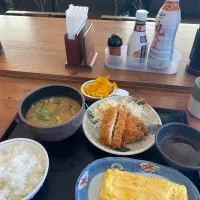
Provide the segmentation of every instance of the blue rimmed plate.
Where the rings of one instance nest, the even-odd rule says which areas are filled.
[[[142,175],[153,177],[162,177],[167,179],[178,184],[182,184],[187,188],[188,196],[188,200],[200,200],[199,192],[192,182],[186,177],[178,171],[171,168],[147,161],[138,160],[127,158],[123,158],[117,157],[115,158],[109,157],[94,161],[83,170],[78,179],[76,185],[76,200],[99,200],[98,196],[100,189],[103,176],[105,171],[109,168],[113,169],[116,168],[122,170],[141,174]]]

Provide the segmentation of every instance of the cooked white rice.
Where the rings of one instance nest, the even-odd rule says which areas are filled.
[[[40,182],[44,174],[45,169],[44,165],[44,161],[41,155],[35,153],[21,141],[20,145],[11,146],[0,152],[0,200],[20,200],[31,193]]]

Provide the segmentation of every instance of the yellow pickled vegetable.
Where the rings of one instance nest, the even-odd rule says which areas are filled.
[[[115,88],[118,88],[117,84],[115,82],[111,83],[109,80],[109,76],[105,77],[101,76],[98,78],[92,83],[86,86],[82,86],[83,91],[88,95],[91,96],[103,98],[107,97],[112,93]]]

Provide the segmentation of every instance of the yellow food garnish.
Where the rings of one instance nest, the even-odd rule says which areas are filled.
[[[101,76],[98,78],[92,83],[86,86],[82,86],[83,91],[88,95],[96,97],[104,98],[107,97],[113,92],[114,88],[118,88],[117,84],[115,82],[111,83],[109,80],[109,76],[105,77]]]

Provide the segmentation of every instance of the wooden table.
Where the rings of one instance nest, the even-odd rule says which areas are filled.
[[[103,52],[106,45],[107,38],[112,32],[117,32],[123,36],[125,44],[132,30],[133,22],[96,21],[95,22],[95,46],[100,55],[93,71],[88,71],[73,69],[65,69],[64,64],[66,60],[64,46],[63,38],[65,31],[65,19],[43,18],[20,17],[6,16],[0,16],[0,37],[5,51],[5,55],[0,57],[0,135],[8,125],[17,111],[19,104],[25,95],[34,89],[44,85],[61,83],[73,86],[79,89],[82,82],[89,79],[98,77],[100,75],[106,75],[110,74],[112,79],[117,81],[120,87],[128,90],[133,97],[143,99],[153,107],[159,107],[177,109],[186,109],[190,94],[190,90],[194,83],[195,78],[189,75],[184,72],[194,37],[197,25],[186,25],[182,24],[177,35],[176,46],[182,52],[183,56],[180,66],[179,72],[175,75],[166,75],[146,73],[111,70],[104,66],[104,57]],[[198,120],[190,116],[191,125],[200,130],[200,124]],[[148,23],[148,31],[153,32],[153,23]]]
[[[130,71],[115,70],[107,68],[104,64],[104,51],[108,38],[111,33],[119,33],[124,39],[124,44],[126,44],[134,26],[134,22],[122,22],[98,20],[94,20],[95,28],[95,45],[96,49],[99,54],[97,61],[92,71],[87,71],[83,69],[79,69],[71,68],[65,69],[64,66],[66,59],[64,43],[64,35],[66,31],[66,24],[65,19],[51,18],[46,18],[18,16],[0,16],[0,36],[5,52],[5,57],[0,57],[0,74],[4,75],[32,77],[59,80],[72,80],[82,82],[89,79],[93,79],[101,75],[111,75],[111,79],[123,84],[127,87],[140,86],[147,86],[169,88],[184,90],[189,90],[193,87],[195,78],[185,72],[186,67],[194,38],[198,26],[196,25],[181,24],[176,38],[176,47],[182,54],[179,71],[176,75],[168,75],[149,73]],[[147,26],[149,40],[151,43],[154,30],[155,23],[149,22]]]
[[[76,88],[80,89],[80,83],[61,81],[59,82],[43,80],[38,80],[22,78],[18,78],[0,77],[0,136],[9,124],[13,117],[16,113],[19,105],[21,101],[24,97],[26,95],[32,90],[45,85],[54,84],[67,84]],[[154,107],[168,108],[175,109],[186,109],[188,101],[190,94],[181,92],[173,91],[165,91],[153,90],[138,88],[133,88],[135,89],[128,88],[130,94],[135,97],[140,99],[144,99],[147,103]],[[190,115],[190,122],[192,126],[200,130],[200,125],[199,120],[195,118]]]

